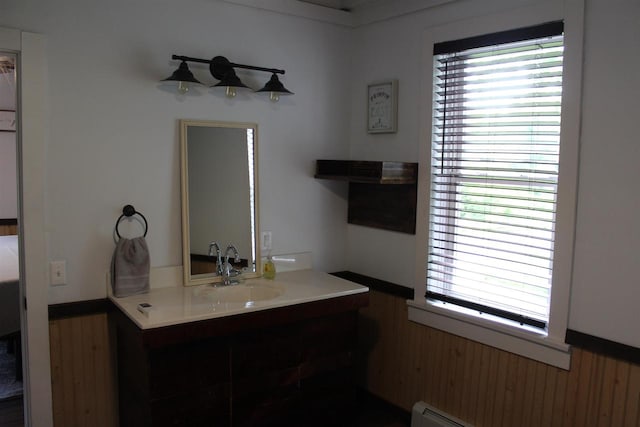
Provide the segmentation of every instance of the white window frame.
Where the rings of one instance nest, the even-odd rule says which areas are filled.
[[[564,342],[568,321],[575,227],[579,150],[583,42],[584,0],[570,0],[558,1],[549,0],[539,2],[531,6],[510,10],[498,15],[494,14],[456,22],[426,30],[424,39],[422,99],[423,103],[420,113],[423,120],[421,131],[418,204],[416,240],[416,265],[414,299],[407,302],[410,320],[565,369],[570,367],[570,347]],[[559,20],[564,21],[564,55],[562,117],[556,226],[556,235],[550,309],[547,333],[526,329],[507,321],[453,307],[449,303],[445,308],[442,303],[425,300],[427,259],[430,182],[431,166],[430,161],[432,129],[433,47],[436,43],[521,28]]]

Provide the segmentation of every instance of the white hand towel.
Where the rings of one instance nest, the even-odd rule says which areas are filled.
[[[149,253],[146,241],[144,237],[138,237],[132,239],[122,238],[118,241],[112,258],[111,279],[112,288],[114,296],[121,297],[149,292],[149,278],[150,264]]]

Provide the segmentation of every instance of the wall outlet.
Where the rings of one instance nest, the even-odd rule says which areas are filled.
[[[266,251],[270,251],[272,248],[272,233],[269,231],[263,231],[265,232],[261,232],[261,250]]]
[[[60,286],[66,284],[66,260],[60,260],[58,261],[50,261],[50,282],[51,286]]]

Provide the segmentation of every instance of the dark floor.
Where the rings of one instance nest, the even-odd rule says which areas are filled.
[[[353,427],[409,427],[410,423],[410,414],[371,395],[361,395],[359,398],[359,414]],[[24,427],[23,414],[23,399],[21,395],[17,397],[0,400],[0,426],[5,427]]]
[[[410,427],[410,413],[394,406],[370,394],[361,393],[359,397],[359,415],[356,423],[354,427]]]
[[[24,427],[23,412],[23,399],[21,395],[16,397],[0,400],[0,426],[5,427]]]
[[[0,341],[0,388],[3,398],[0,399],[0,427],[24,427],[23,410],[22,383],[16,380],[21,372],[21,368],[19,368],[20,372],[16,371],[16,362],[19,355],[15,353],[15,346],[19,345],[16,341],[4,339]]]

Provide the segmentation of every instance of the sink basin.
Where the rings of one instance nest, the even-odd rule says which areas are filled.
[[[280,287],[264,285],[257,286],[253,285],[246,285],[242,284],[233,286],[219,287],[204,287],[197,292],[197,295],[201,296],[213,301],[223,303],[244,303],[270,300],[283,294],[284,290]]]

